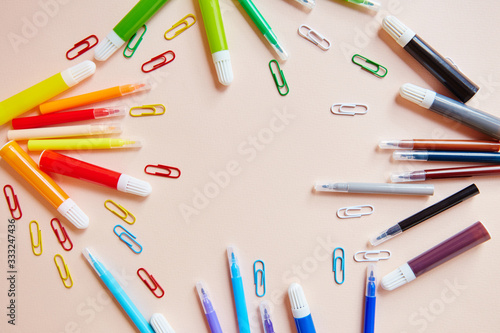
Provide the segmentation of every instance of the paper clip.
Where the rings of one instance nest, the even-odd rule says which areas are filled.
[[[11,185],[5,185],[3,189],[4,194],[11,214],[12,218],[16,220],[20,219],[22,217],[22,213],[21,208],[19,204],[17,195],[15,194],[13,189]],[[15,215],[16,209],[19,213],[19,215],[17,218]],[[10,189],[10,195],[7,191],[7,188]],[[11,197],[13,202],[11,206]]]
[[[31,241],[32,247],[32,251],[35,256],[39,256],[42,254],[43,250],[42,239],[41,234],[41,230],[39,229],[39,225],[37,221],[34,220],[30,222],[29,226]],[[35,245],[35,241],[33,237],[32,226],[33,223],[36,224],[37,235],[38,239],[37,245]],[[36,254],[36,249],[39,248],[41,252],[37,253]]]
[[[388,250],[380,250],[376,251],[360,251],[356,252],[354,256],[354,260],[357,262],[376,262],[376,261],[389,259],[391,256],[391,252]],[[387,256],[383,257],[369,257],[369,255],[375,254],[379,254],[381,253],[387,253]],[[363,256],[361,259],[357,258],[358,254],[363,254]]]
[[[157,298],[161,298],[163,297],[165,293],[163,289],[158,283],[153,276],[148,273],[144,268],[140,268],[137,270],[137,274],[139,277],[146,285]],[[151,281],[153,285],[150,284],[149,281],[141,276],[140,271],[143,271]],[[157,289],[161,290],[161,295],[159,295],[155,292]]]
[[[173,51],[169,50],[153,58],[149,61],[143,64],[141,68],[144,73],[148,73],[161,67],[171,62],[175,59],[175,54]],[[150,68],[152,69],[145,70],[145,66],[155,62],[156,61],[160,59],[163,59],[163,61],[155,64]],[[172,55],[172,59],[171,60],[167,60],[166,56],[167,54],[171,54]]]
[[[253,265],[254,278],[255,292],[258,297],[263,297],[266,293],[265,269],[265,263],[261,260],[256,260]],[[263,292],[259,295],[259,286],[258,282],[259,278],[259,274],[260,272],[261,279],[260,286],[264,287],[263,288]],[[262,268],[256,269],[256,264],[260,262],[262,264]]]
[[[360,67],[365,70],[380,78],[382,78],[386,76],[388,72],[387,68],[368,59],[358,54],[354,54],[352,58],[352,62]],[[355,58],[359,58],[364,60],[367,64],[375,66],[375,68],[373,69],[355,61]],[[383,73],[384,74],[379,74],[381,68]]]
[[[73,60],[94,47],[98,44],[99,40],[98,39],[95,35],[91,35],[75,44],[73,48],[72,48],[66,52],[66,58],[69,60]],[[87,45],[85,47],[78,51],[76,55],[72,57],[69,56],[69,53],[83,45]],[[90,44],[89,40],[92,40],[90,39],[95,39],[95,43],[91,44]]]
[[[122,206],[109,199],[104,202],[105,209],[106,208],[107,209],[115,215],[127,223],[131,225],[135,223],[136,221],[136,217],[129,211]],[[110,203],[119,209],[124,215],[121,215],[116,211],[108,207],[107,205],[108,201]],[[129,216],[133,219],[132,221],[128,221],[127,219]]]
[[[332,114],[343,115],[348,115],[352,116],[357,115],[362,115],[367,113],[369,108],[368,109],[368,105],[364,104],[341,103],[340,103],[336,103],[338,104],[333,104],[331,107],[331,112]]]
[[[274,59],[269,62],[269,67],[275,83],[278,91],[281,96],[286,96],[289,92],[289,88],[288,86],[282,70],[281,69],[278,62]],[[275,63],[279,72],[282,83],[281,85],[279,82],[277,76],[274,72],[273,70],[272,63]],[[281,89],[286,87],[286,92],[282,93]]]
[[[165,39],[170,40],[174,39],[176,37],[193,25],[196,23],[196,17],[192,14],[188,14],[179,21],[172,26],[171,28],[166,31],[164,35]],[[174,35],[171,37],[167,37],[167,34],[181,25],[185,26],[176,31]],[[190,17],[194,20],[191,24],[188,23],[187,18]]]
[[[353,218],[358,218],[363,216],[370,215],[374,212],[375,208],[371,205],[359,205],[357,206],[345,207],[338,209],[337,214],[338,217],[342,219]],[[366,212],[362,212],[362,210],[366,208],[370,209]],[[351,213],[351,211],[355,211],[358,213]]]
[[[333,264],[332,270],[334,273],[334,279],[337,284],[343,284],[345,280],[345,252],[343,248],[342,247],[338,247],[334,249],[333,254],[333,260],[332,264]],[[341,256],[336,256],[335,254],[337,250],[341,251],[342,252]],[[337,268],[337,261],[340,261],[340,265],[338,271]],[[342,273],[342,279],[340,282],[338,276]]]
[[[144,169],[145,174],[153,175],[170,178],[179,178],[181,174],[181,173],[180,169],[173,167],[159,164],[157,165],[147,165]],[[149,168],[155,168],[162,169],[168,171],[165,173],[155,172],[151,172],[147,170]],[[175,171],[173,176],[172,171]]]
[[[113,230],[116,235],[135,253],[137,254],[141,253],[143,248],[142,247],[136,240],[136,236],[135,236],[123,227],[120,225],[116,225]],[[133,248],[133,244],[130,243],[126,241],[123,237],[123,235],[127,236],[128,238],[140,248],[141,249],[137,251]],[[118,227],[124,230],[125,231],[119,234],[118,234],[116,230]]]
[[[126,46],[123,52],[123,55],[127,58],[131,58],[134,54],[142,41],[147,29],[146,25],[141,26],[145,29],[144,30],[137,41],[133,47],[130,47],[130,45],[135,38],[137,34],[137,32],[131,37]],[[128,56],[127,51],[131,51],[131,52]]]
[[[151,116],[162,115],[166,112],[166,107],[162,104],[150,104],[152,105],[147,105],[132,107],[129,112],[130,116],[134,117]],[[151,110],[149,111],[143,112],[139,114],[135,114],[134,115],[133,110]],[[156,109],[158,108],[159,110]]]
[[[73,246],[72,242],[67,234],[66,230],[65,229],[61,224],[61,223],[57,218],[53,218],[50,223],[53,230],[56,236],[56,237],[63,248],[64,250],[69,251],[73,248]],[[58,224],[62,235],[62,238],[61,238],[57,229],[55,228],[53,223],[54,221]],[[67,240],[71,246],[67,249],[64,245]]]
[[[67,265],[66,264],[63,258],[60,254],[56,254],[54,257],[54,261],[58,270],[60,276],[64,286],[67,288],[71,288],[73,285],[73,281]],[[65,271],[65,272],[64,276],[60,266],[57,261],[57,257],[59,257],[61,261]],[[66,284],[67,279],[68,281],[69,279],[70,283],[71,284]]]
[[[315,30],[304,24],[298,28],[298,34],[315,45],[317,46],[324,51],[326,51],[330,49],[331,45],[330,41],[323,36]],[[302,30],[306,30],[305,32],[301,31]]]

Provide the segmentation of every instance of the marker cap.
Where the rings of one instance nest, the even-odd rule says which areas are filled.
[[[113,29],[95,48],[94,58],[99,61],[105,61],[115,52],[123,45],[124,45],[126,41],[124,41],[118,36]]]
[[[71,198],[68,198],[57,208],[58,212],[71,222],[75,226],[80,229],[84,229],[88,227],[89,223],[89,218],[76,204]]]
[[[163,315],[159,313],[154,313],[151,318],[150,323],[155,333],[175,333],[174,329],[171,326]]]
[[[87,78],[95,73],[96,67],[95,63],[89,60],[86,60],[61,72],[61,75],[66,84],[70,87],[72,87]]]
[[[386,290],[393,290],[399,287],[416,279],[416,277],[414,273],[407,262],[396,269],[392,272],[388,274],[382,279],[381,284],[382,288]]]
[[[152,189],[151,185],[147,182],[133,177],[125,174],[121,174],[118,181],[117,186],[117,190],[127,193],[129,193],[141,196],[147,196],[151,193]]]
[[[219,82],[224,85],[229,85],[233,80],[233,73],[231,63],[230,54],[228,50],[224,50],[213,53],[212,56],[215,66]]]
[[[292,310],[293,318],[302,318],[310,315],[310,309],[308,304],[303,290],[301,286],[296,283],[292,283],[288,289],[288,293]]]

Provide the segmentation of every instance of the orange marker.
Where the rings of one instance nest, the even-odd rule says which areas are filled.
[[[113,87],[85,94],[40,104],[39,108],[42,114],[46,114],[78,107],[110,99],[119,97],[133,93],[148,90],[151,88],[149,84],[141,83],[134,84],[131,84]]]

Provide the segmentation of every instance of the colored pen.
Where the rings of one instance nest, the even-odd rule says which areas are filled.
[[[111,107],[107,108],[99,108],[82,110],[61,112],[50,114],[36,116],[16,118],[12,120],[12,127],[17,130],[22,129],[37,128],[64,123],[68,123],[87,120],[101,119],[105,118],[121,116],[125,116],[125,107]]]
[[[424,273],[429,271],[453,258],[490,239],[491,237],[487,230],[481,222],[477,222],[472,225],[416,257],[412,259],[384,277],[381,282],[381,286],[387,290],[393,290],[403,285],[412,281]]]
[[[92,138],[88,139],[44,139],[28,140],[28,150],[31,151],[54,150],[83,150],[104,149],[127,148],[140,148],[142,145],[140,141],[134,140],[115,138]]]
[[[446,59],[424,41],[410,29],[393,16],[388,16],[384,18],[382,25],[385,31],[392,37],[413,57],[422,65],[456,96],[465,103],[478,91],[479,87],[471,81],[453,65]]]
[[[231,63],[230,54],[228,48],[222,17],[219,4],[219,0],[199,0],[199,3],[203,19],[206,33],[212,57],[216,70],[219,82],[224,85],[229,85],[233,79],[233,73]]]
[[[254,4],[251,0],[238,0],[241,5],[255,24],[259,30],[264,36],[282,60],[288,60],[288,55],[287,53],[279,42],[276,36],[267,22],[258,10]]]
[[[46,114],[69,109],[75,108],[86,105],[100,102],[106,100],[120,97],[134,93],[150,90],[151,86],[145,83],[136,83],[134,84],[130,84],[113,87],[89,93],[44,103],[39,106],[40,111],[42,114]]]
[[[124,44],[165,4],[169,0],[140,0],[112,30],[97,46],[95,50],[94,58],[99,61],[105,61]]]
[[[314,324],[312,318],[309,306],[306,299],[304,292],[301,286],[297,283],[293,283],[289,286],[288,293],[292,311],[297,331],[297,333],[314,333],[316,332]]]
[[[294,0],[297,2],[311,9],[313,9],[315,6],[315,0]]]
[[[408,184],[399,184],[377,183],[344,183],[322,182],[317,182],[315,185],[315,190],[323,192],[336,192],[359,193],[386,194],[423,195],[434,195],[434,185],[426,185],[412,186],[400,186],[403,185],[410,185]]]
[[[61,93],[95,73],[96,65],[91,61],[83,61],[83,62],[69,68],[7,99],[0,103],[0,126],[14,118],[34,108],[40,104]]]
[[[467,187],[444,199],[403,220],[383,231],[377,236],[370,239],[370,242],[374,247],[392,238],[438,214],[480,193],[479,190],[474,183]]]
[[[393,160],[407,160],[430,161],[459,162],[470,162],[493,163],[500,164],[500,153],[484,152],[474,152],[452,151],[432,151],[417,150],[413,151],[397,151],[393,152]]]
[[[427,150],[440,150],[445,151],[449,150],[468,151],[479,151],[500,152],[500,142],[496,141],[474,140],[434,140],[414,139],[412,140],[387,140],[379,142],[379,148],[384,149],[404,149]]]
[[[380,8],[380,3],[372,1],[366,0],[344,0],[350,3],[356,4],[374,10],[378,11]]]
[[[238,260],[236,256],[234,247],[228,247],[227,250],[233,292],[234,300],[236,311],[239,330],[240,333],[250,333],[250,327],[246,303],[242,279],[240,272],[240,268]]]
[[[154,313],[151,318],[150,323],[155,333],[175,333],[174,329],[172,327],[163,315],[159,313]]]
[[[35,128],[31,129],[10,130],[6,133],[9,140],[21,140],[36,139],[49,138],[70,137],[81,136],[102,135],[118,133],[122,133],[122,125],[119,123],[115,123],[111,124],[78,125],[72,126],[50,127]]]
[[[223,333],[216,313],[208,294],[206,286],[201,282],[197,282],[196,286],[201,303],[204,310],[205,314],[211,333]]]
[[[367,268],[366,292],[365,295],[365,306],[364,329],[364,333],[374,333],[375,320],[376,298],[376,264],[370,264]]]
[[[391,182],[397,182],[422,181],[433,179],[455,178],[460,177],[482,176],[495,175],[500,175],[500,165],[485,166],[481,165],[480,166],[462,167],[451,168],[431,169],[407,172],[399,173],[393,173],[391,176]]]
[[[269,301],[264,301],[260,303],[259,307],[262,321],[264,330],[264,333],[276,333],[274,329],[270,314],[270,308]]]
[[[112,294],[136,326],[141,333],[155,333],[153,329],[130,299],[114,277],[113,276],[98,259],[93,251],[88,248],[84,248],[82,252],[84,256]]]
[[[460,123],[492,137],[496,139],[500,139],[500,118],[494,116],[482,111],[475,109],[457,101],[427,89],[422,88],[412,84],[406,83],[400,89],[400,95],[404,98],[414,103]]]
[[[42,171],[62,174],[71,177],[88,181],[106,186],[122,192],[129,193],[141,196],[147,196],[151,193],[152,189],[149,183],[130,176],[73,158],[48,150],[44,150],[41,154],[39,160],[39,166]]]
[[[0,150],[0,157],[4,159],[8,164],[26,180],[62,215],[78,228],[81,229],[87,228],[89,224],[89,218],[63,190],[57,185],[53,179],[44,172],[38,168],[36,162],[14,141],[8,141]]]

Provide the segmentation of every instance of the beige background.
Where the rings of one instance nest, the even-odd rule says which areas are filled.
[[[147,319],[155,312],[163,313],[177,332],[208,332],[208,328],[195,291],[195,283],[202,278],[208,285],[224,332],[237,332],[226,253],[227,245],[235,245],[239,251],[253,333],[262,331],[257,309],[261,299],[255,296],[251,266],[258,258],[266,263],[267,299],[272,302],[276,332],[295,332],[286,290],[292,281],[300,282],[304,288],[318,332],[359,332],[362,328],[366,264],[353,262],[352,254],[367,247],[368,237],[475,181],[482,194],[438,216],[380,247],[392,251],[392,258],[377,265],[381,276],[480,219],[489,229],[493,239],[399,289],[378,294],[376,326],[377,332],[494,332],[500,323],[497,309],[498,287],[498,177],[434,181],[436,191],[434,197],[406,197],[370,195],[316,194],[311,189],[316,180],[387,182],[390,172],[449,166],[444,163],[400,163],[391,161],[389,152],[376,151],[379,140],[412,138],[485,139],[482,135],[399,98],[398,88],[407,81],[449,95],[446,89],[380,28],[381,17],[389,13],[397,16],[440,52],[450,57],[482,89],[468,104],[499,116],[500,70],[498,64],[498,2],[381,0],[384,9],[377,15],[339,0],[319,0],[311,13],[291,0],[254,0],[292,57],[282,66],[291,90],[287,97],[278,95],[267,64],[275,55],[235,0],[220,0],[235,77],[230,87],[224,89],[216,80],[197,0],[171,0],[147,25],[149,30],[134,57],[127,60],[118,52],[99,66],[95,75],[60,97],[66,97],[149,78],[155,86],[151,92],[99,105],[164,103],[168,110],[162,117],[126,118],[124,137],[143,138],[144,146],[139,150],[68,152],[66,154],[150,181],[154,192],[144,199],[64,176],[54,174],[54,178],[91,218],[89,229],[81,231],[65,224],[76,247],[69,253],[62,250],[48,224],[58,213],[4,162],[0,161],[0,185],[13,184],[23,209],[23,218],[17,222],[17,326],[7,325],[7,206],[1,203],[0,248],[0,332],[135,332],[133,325],[80,254],[83,247],[92,246],[121,281],[125,289]],[[6,98],[93,55],[92,51],[71,62],[63,55],[75,43],[93,33],[102,39],[137,1],[3,0],[1,7],[0,100]],[[112,227],[121,221],[102,206],[105,199],[115,199],[138,217],[135,225],[127,227],[145,248],[139,256],[133,253],[113,234]],[[349,58],[357,52],[389,68],[388,76],[380,80],[352,64]],[[330,39],[332,46],[326,53],[297,35],[297,27],[306,23]],[[338,245],[346,250],[346,282],[340,286],[333,283],[331,252]],[[367,103],[370,109],[367,115],[352,117],[333,116],[328,107],[339,102]],[[335,216],[337,208],[361,204],[374,204],[375,214],[361,219],[341,220]],[[177,54],[174,62],[148,75],[140,71],[141,64],[170,48]],[[199,19],[194,26],[172,41],[165,41],[162,33],[189,12]],[[177,180],[145,175],[143,169],[146,164],[164,164],[179,167],[183,175]],[[163,299],[156,299],[134,273],[141,266],[151,273],[167,292]],[[28,223],[35,218],[41,224],[44,252],[39,258],[31,254]],[[52,259],[57,252],[64,256],[74,279],[74,288],[64,289]],[[221,185],[214,185],[213,175],[224,172],[228,166],[237,170]],[[197,212],[183,217],[181,209],[189,206]],[[206,191],[210,197],[203,202],[197,193]],[[3,140],[10,125],[0,127]],[[276,114],[289,114],[283,123]],[[30,32],[27,25],[37,23]]]

